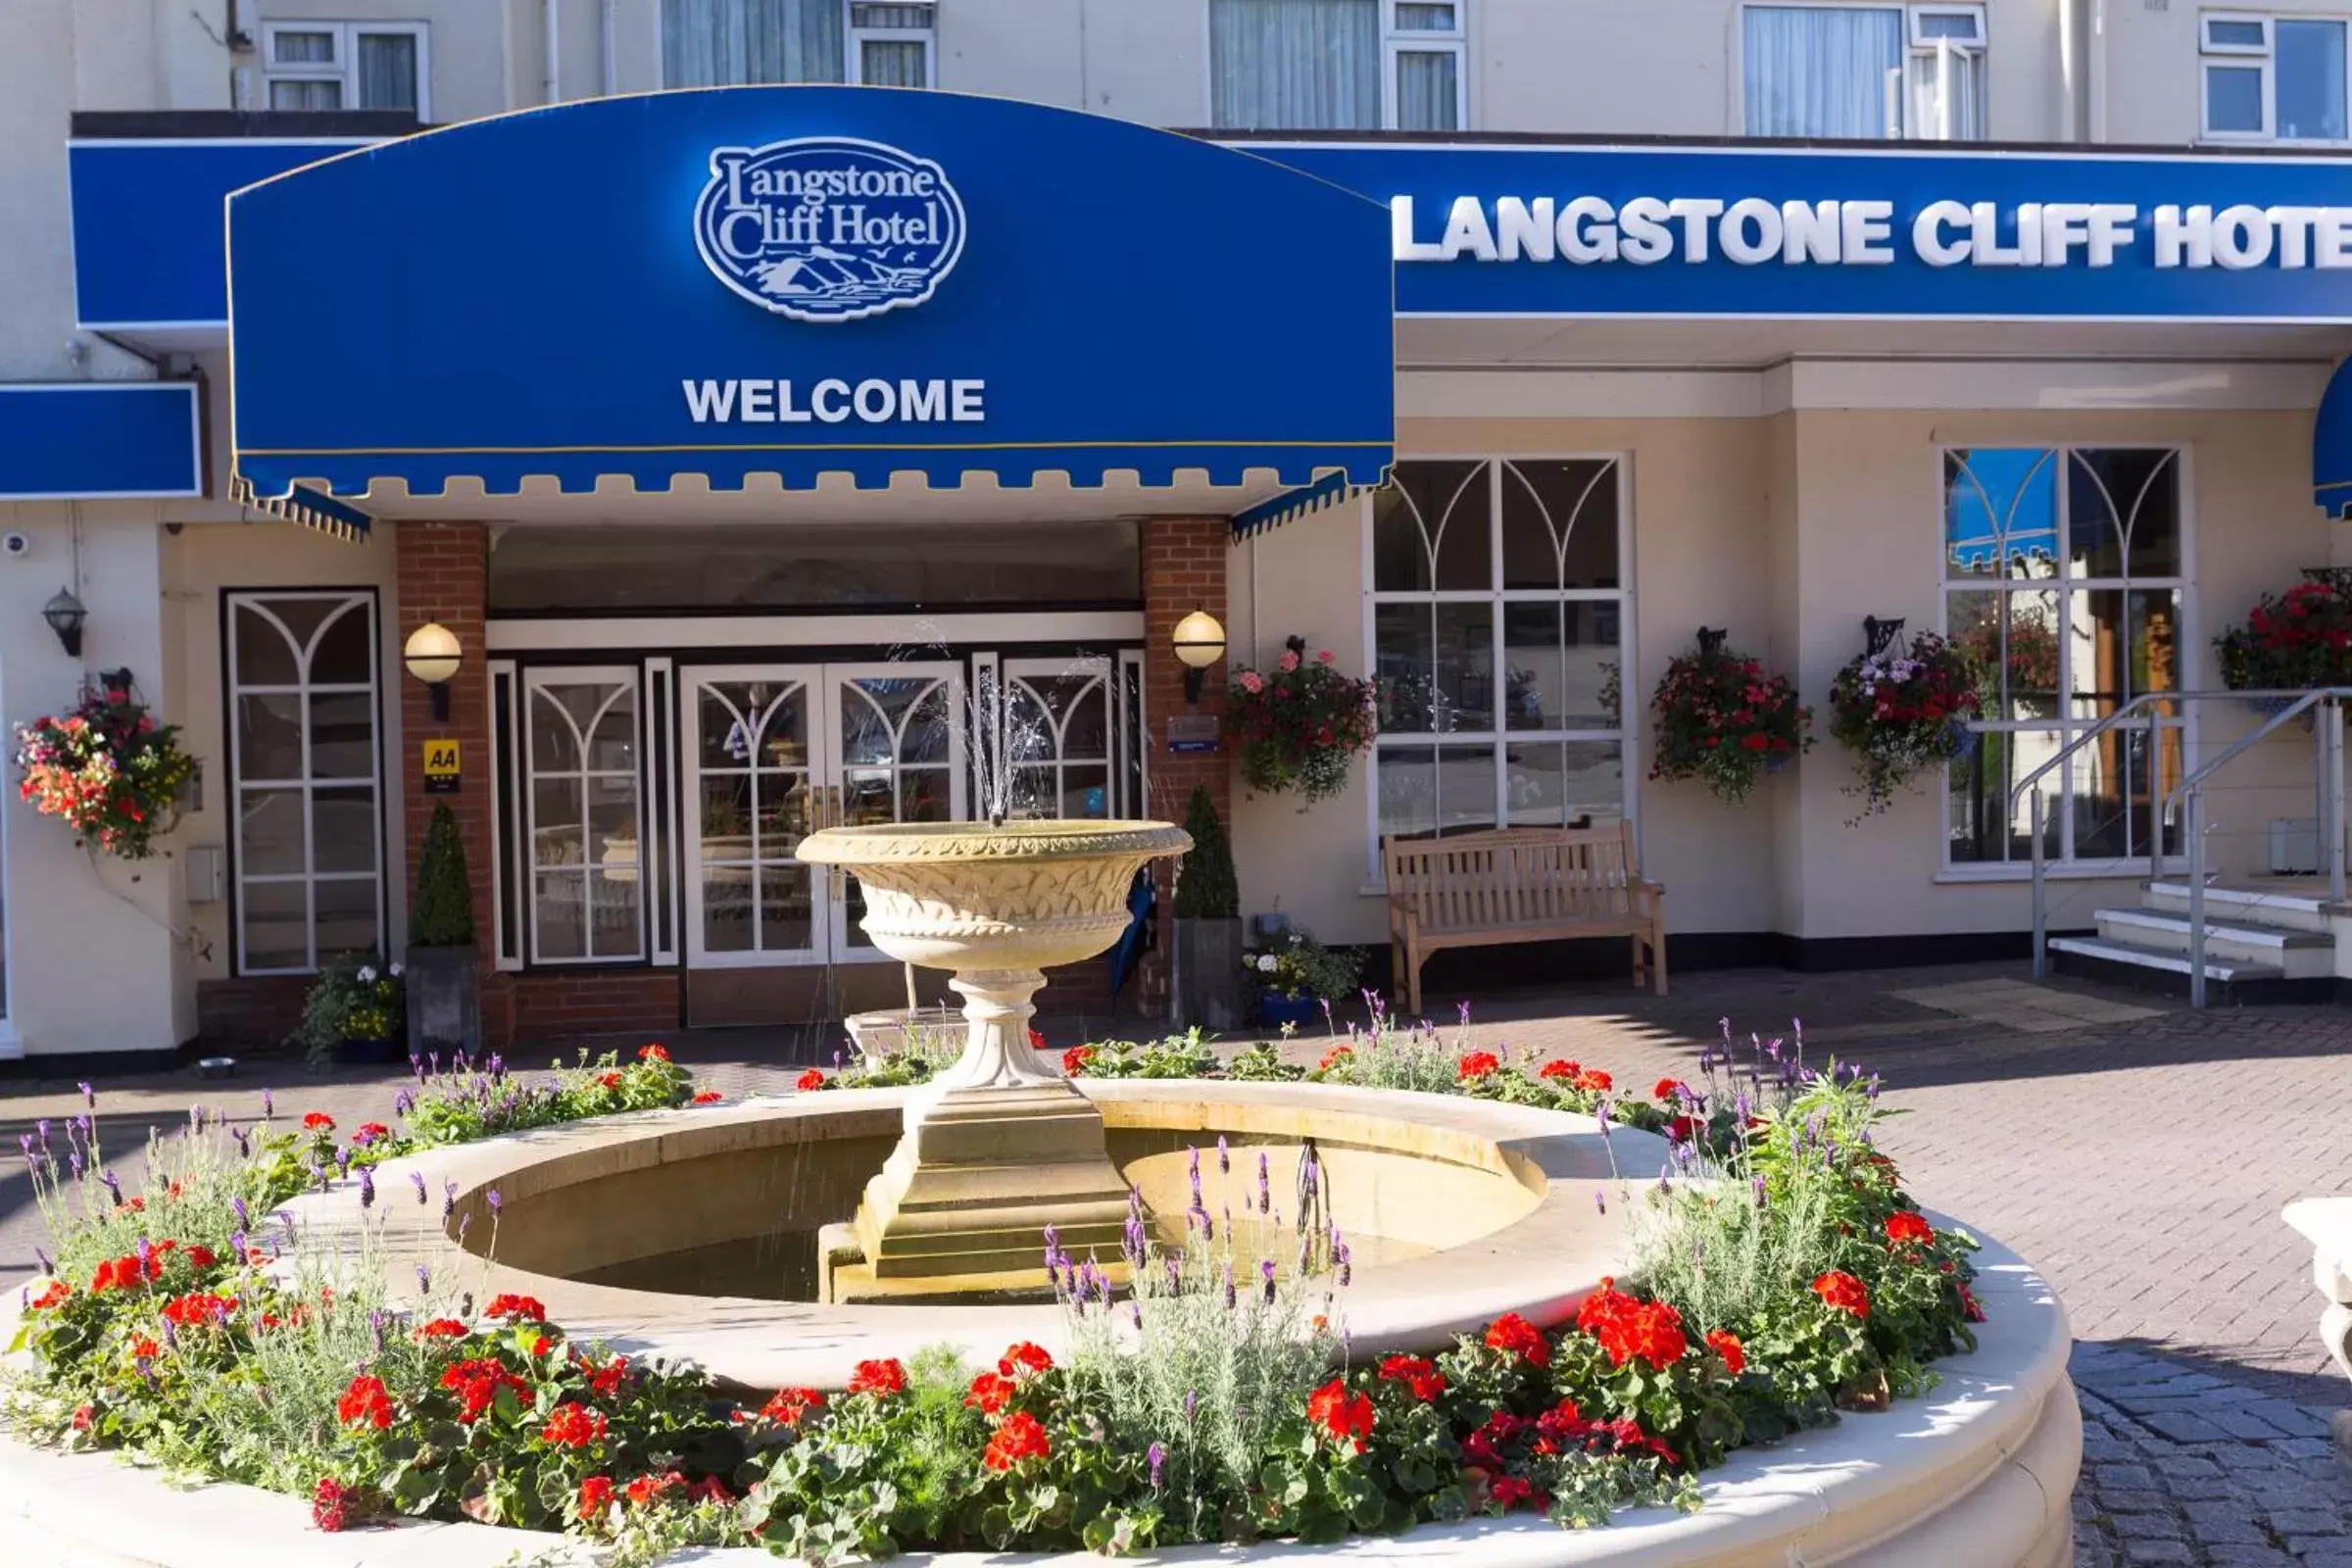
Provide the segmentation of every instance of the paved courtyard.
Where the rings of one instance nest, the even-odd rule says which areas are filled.
[[[1738,1036],[1785,1034],[1801,1017],[1810,1060],[1834,1055],[1881,1072],[1899,1110],[1885,1142],[1921,1200],[1999,1236],[2047,1273],[2072,1316],[2086,1427],[2084,1480],[2076,1496],[2080,1563],[2287,1564],[2352,1568],[2352,1489],[2328,1440],[2328,1417],[2352,1403],[2352,1388],[2319,1350],[2307,1249],[2277,1217],[2293,1197],[2352,1189],[2352,1009],[2286,1007],[2194,1013],[2170,1000],[2060,981],[2032,985],[2015,965],[1825,975],[1738,970],[1683,976],[1664,1002],[1607,984],[1509,994],[1476,1002],[1469,1031],[1478,1046],[1544,1057],[1566,1054],[1633,1085],[1684,1071],[1728,1017]],[[109,1145],[125,1150],[198,1101],[249,1117],[271,1082],[282,1108],[323,1108],[349,1122],[388,1111],[392,1074],[309,1079],[290,1061],[255,1063],[226,1085],[180,1075],[99,1085]],[[829,1060],[833,1042],[806,1031],[696,1033],[670,1040],[679,1057],[730,1094],[783,1089],[806,1062]],[[30,1273],[40,1229],[21,1164],[0,1168],[0,1287]],[[0,1124],[10,1141],[36,1116],[69,1114],[80,1104],[70,1084],[0,1084]],[[1067,1025],[1048,1031],[1057,1046],[1080,1037]]]

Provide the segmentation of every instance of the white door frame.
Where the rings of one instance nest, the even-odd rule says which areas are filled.
[[[819,964],[828,961],[828,935],[833,926],[831,878],[824,871],[810,866],[810,945],[801,949],[767,949],[760,946],[760,919],[756,844],[760,769],[747,759],[751,781],[755,851],[752,866],[753,948],[744,951],[711,953],[705,946],[705,844],[702,823],[702,687],[727,682],[774,681],[780,688],[762,717],[797,687],[804,695],[807,747],[801,786],[811,793],[810,827],[817,827],[815,800],[828,771],[830,726],[823,691],[825,670],[821,665],[763,664],[689,665],[680,670],[678,769],[683,837],[685,956],[690,968],[723,968]]]
[[[844,821],[843,798],[850,764],[841,757],[845,692],[860,680],[881,678],[945,680],[949,707],[949,745],[950,819],[962,821],[968,815],[965,665],[961,660],[918,662],[903,661],[828,663],[820,667],[824,694],[823,776],[830,791],[826,820],[829,826]],[[895,961],[878,950],[858,940],[850,925],[846,874],[837,873],[831,906],[830,963]],[[896,775],[905,765],[895,755],[903,730],[894,740],[894,760],[888,766],[893,776],[893,810],[897,810]],[[861,764],[860,772],[877,771],[882,764]]]

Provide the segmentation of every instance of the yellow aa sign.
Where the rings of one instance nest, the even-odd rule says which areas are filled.
[[[421,750],[422,773],[427,793],[450,793],[456,790],[462,773],[460,742],[454,739],[437,738],[423,742]]]

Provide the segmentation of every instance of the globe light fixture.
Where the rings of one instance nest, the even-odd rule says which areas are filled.
[[[410,635],[404,646],[404,663],[410,674],[427,685],[430,693],[432,717],[437,721],[447,721],[450,716],[449,684],[463,664],[463,651],[457,635],[438,622],[427,622]]]
[[[1225,630],[1218,620],[1203,610],[1197,610],[1182,618],[1172,630],[1172,643],[1176,657],[1185,666],[1185,695],[1188,704],[1197,704],[1200,698],[1207,668],[1223,659],[1227,646]]]

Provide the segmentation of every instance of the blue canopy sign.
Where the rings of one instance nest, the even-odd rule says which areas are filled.
[[[458,479],[503,494],[541,474],[578,491],[611,474],[657,491],[689,474],[727,490],[764,473],[797,490],[836,473],[874,487],[905,471],[950,487],[978,472],[1018,487],[1052,472],[1088,486],[1124,471],[1156,488],[1192,471],[1220,486],[1379,482],[1393,446],[1393,293],[1388,213],[1379,204],[1263,158],[1128,122],[1006,100],[867,88],[777,86],[680,91],[575,103],[460,124],[330,159],[237,191],[228,198],[233,442],[241,489],[258,500],[363,495],[379,480],[437,495]]]
[[[1245,145],[1389,204],[1400,315],[1446,316],[2352,321],[2352,165],[2340,160],[1696,147]]]

